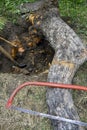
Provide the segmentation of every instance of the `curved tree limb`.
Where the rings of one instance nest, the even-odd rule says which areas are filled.
[[[55,51],[55,55],[53,59],[52,64],[50,68],[48,76],[48,80],[49,82],[66,83],[72,83],[72,80],[75,73],[81,64],[83,64],[87,59],[87,51],[83,44],[81,40],[71,28],[59,17],[59,13],[54,3],[58,1],[57,0],[51,1],[47,0],[44,2],[48,2],[51,4],[45,7],[47,8],[42,10],[37,11],[37,14],[39,11],[39,15],[42,15],[42,18],[40,20],[39,25],[38,23],[37,25],[38,21],[35,16],[33,20],[33,25],[42,30],[43,33],[46,38],[50,43],[50,44]],[[50,87],[47,91],[47,105],[48,103],[50,113],[54,115],[61,116],[67,118],[76,119],[74,120],[79,120],[79,117],[73,102],[71,93],[70,92],[70,91],[63,89],[64,90],[53,88],[55,89],[50,89]],[[54,127],[54,130],[83,130],[83,128],[79,127],[79,126],[62,122],[54,121],[53,119],[52,123]]]
[[[56,16],[56,14],[55,13],[53,17],[50,16],[50,12],[47,19],[45,21],[44,20],[41,26],[44,33],[44,34],[50,42],[50,45],[54,48],[55,52],[55,55],[53,59],[52,64],[49,71],[48,77],[48,81],[52,82],[65,83],[71,83],[74,75],[79,66],[84,63],[87,59],[87,51],[85,47],[83,45],[80,39],[70,27],[65,23],[63,21],[60,17]],[[78,120],[79,118],[74,105],[71,94],[68,90],[54,89],[48,89],[47,92],[47,102],[51,114],[58,115],[64,117]],[[75,130],[81,130],[83,129],[79,127],[74,125],[61,122],[57,122],[53,121],[54,130]],[[52,9],[50,11],[52,14]],[[54,12],[56,12],[54,8]]]

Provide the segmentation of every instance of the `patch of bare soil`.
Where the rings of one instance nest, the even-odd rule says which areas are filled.
[[[9,22],[6,25],[1,35],[0,44],[0,46],[4,48],[6,52],[5,51],[4,54],[0,48],[0,72],[15,73],[19,73],[23,72],[25,74],[33,74],[38,73],[47,69],[48,69],[53,58],[54,52],[54,50],[49,46],[49,42],[46,40],[45,39],[42,33],[38,30],[32,27],[32,25],[26,21],[23,20],[25,19],[20,18],[15,25]],[[5,40],[8,40],[12,45],[8,44]],[[14,45],[18,46],[16,47],[12,46]],[[10,56],[6,53],[8,52],[10,55]],[[6,39],[4,40],[2,38]],[[12,56],[11,57],[11,58],[8,57]]]

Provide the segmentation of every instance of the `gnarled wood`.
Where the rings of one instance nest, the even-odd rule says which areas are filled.
[[[40,20],[39,24],[37,24],[38,22],[35,16],[35,19],[33,19],[33,25],[42,30],[43,34],[50,43],[50,45],[54,48],[55,52],[55,55],[53,59],[52,64],[50,68],[48,76],[48,80],[49,82],[66,83],[70,84],[72,81],[74,75],[79,66],[84,63],[87,59],[87,51],[79,37],[76,34],[59,16],[59,13],[56,5],[55,2],[57,3],[57,0],[45,0],[45,6],[47,8],[39,9],[37,12],[37,14],[41,15],[42,17]],[[63,89],[55,89],[49,88],[47,91],[47,105],[48,103],[50,113],[54,115],[72,119],[79,120],[79,116],[78,115],[75,107],[73,101],[70,91]],[[55,121],[53,119],[52,123],[54,127],[54,130],[83,130],[83,128],[79,127],[79,126],[68,123]],[[32,12],[35,13],[36,15],[36,12]]]
[[[42,10],[44,7],[46,9],[54,6],[57,7],[58,7],[58,0],[39,0],[33,3],[25,3],[21,4],[19,8],[20,8],[20,12],[23,14],[28,13],[35,11]]]
[[[55,55],[50,68],[48,76],[48,81],[52,82],[63,83],[71,83],[74,75],[79,66],[85,61],[87,60],[87,51],[85,47],[83,45],[80,39],[70,27],[65,23],[64,23],[62,19],[56,15],[57,13],[55,9],[51,9],[49,14],[45,20],[45,21],[42,22],[41,27],[46,37],[50,42],[50,45],[54,48],[55,52]],[[76,109],[73,102],[71,93],[67,90],[55,89],[48,89],[47,92],[47,103],[49,107],[50,113],[56,115],[77,120],[79,120],[78,113],[77,115]],[[62,122],[58,122],[52,121],[54,128],[54,130],[75,130],[81,130],[83,129],[78,126],[67,123]],[[54,14],[52,18],[52,13]]]

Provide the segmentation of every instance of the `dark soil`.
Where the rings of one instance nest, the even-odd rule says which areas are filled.
[[[2,31],[1,36],[10,41],[15,39],[16,34],[17,35],[23,45],[23,46],[25,50],[25,52],[21,55],[17,54],[17,55],[14,60],[18,62],[19,64],[24,65],[25,65],[25,68],[22,68],[26,70],[26,73],[30,75],[31,74],[37,73],[45,70],[48,69],[53,58],[54,52],[54,50],[50,47],[49,43],[40,32],[40,35],[41,39],[39,43],[34,46],[27,46],[27,44],[25,40],[23,39],[24,35],[26,37],[27,35],[27,37],[29,36],[29,32],[28,31],[29,27],[32,27],[32,25],[24,20],[25,19],[19,18],[21,19],[18,19],[17,23],[14,24],[10,22],[8,22],[3,30],[3,33]],[[22,72],[22,69],[19,68],[3,54],[0,51],[0,72],[14,73],[18,73]],[[0,44],[6,51],[10,53],[11,47],[6,43],[1,40],[0,39]]]

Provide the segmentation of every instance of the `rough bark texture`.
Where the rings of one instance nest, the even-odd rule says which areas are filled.
[[[45,8],[55,7],[53,6],[58,7],[58,0],[39,0],[37,3],[37,1],[33,3],[25,3],[20,5],[20,10],[22,14],[28,13],[33,11],[42,10],[43,8],[47,9]]]
[[[34,26],[35,26],[42,30],[42,32],[46,38],[50,43],[50,45],[54,48],[55,52],[55,55],[53,59],[52,64],[49,71],[48,77],[48,81],[50,82],[65,83],[70,84],[76,71],[81,64],[87,60],[87,51],[80,39],[72,29],[62,20],[59,16],[58,10],[55,5],[55,1],[57,4],[57,0],[53,1],[54,0],[45,0],[45,8],[37,10],[39,11],[41,16],[42,14],[42,19],[40,19],[41,24],[37,24],[37,20],[35,23],[34,21]],[[72,119],[79,120],[79,116],[78,115],[72,99],[72,95],[71,95],[70,91],[63,89],[57,89],[53,88],[55,89],[48,89],[47,92],[47,103],[49,107],[49,112],[54,115]],[[53,119],[52,123],[54,127],[54,130],[83,130],[83,128],[79,127],[79,126],[68,123],[55,121]]]
[[[41,25],[43,31],[46,38],[50,41],[50,45],[54,48],[55,52],[55,55],[53,59],[52,64],[49,71],[48,77],[48,81],[52,82],[63,83],[71,83],[74,75],[79,66],[87,59],[87,51],[79,38],[75,33],[67,24],[63,22],[63,20],[59,17],[57,15],[56,9],[51,9],[48,14],[47,19],[45,19]],[[62,89],[48,89],[47,94],[47,103],[49,107],[50,113],[56,115],[72,119],[79,120],[78,113],[77,115],[76,109],[74,105],[70,91]],[[55,121],[52,121],[54,128],[54,130],[81,130],[83,129],[78,126],[67,123]],[[52,16],[53,14],[53,18]]]
[[[22,14],[31,12],[32,11],[36,11],[42,7],[44,3],[44,1],[37,1],[39,2],[29,3],[25,3],[20,5],[20,10]]]

